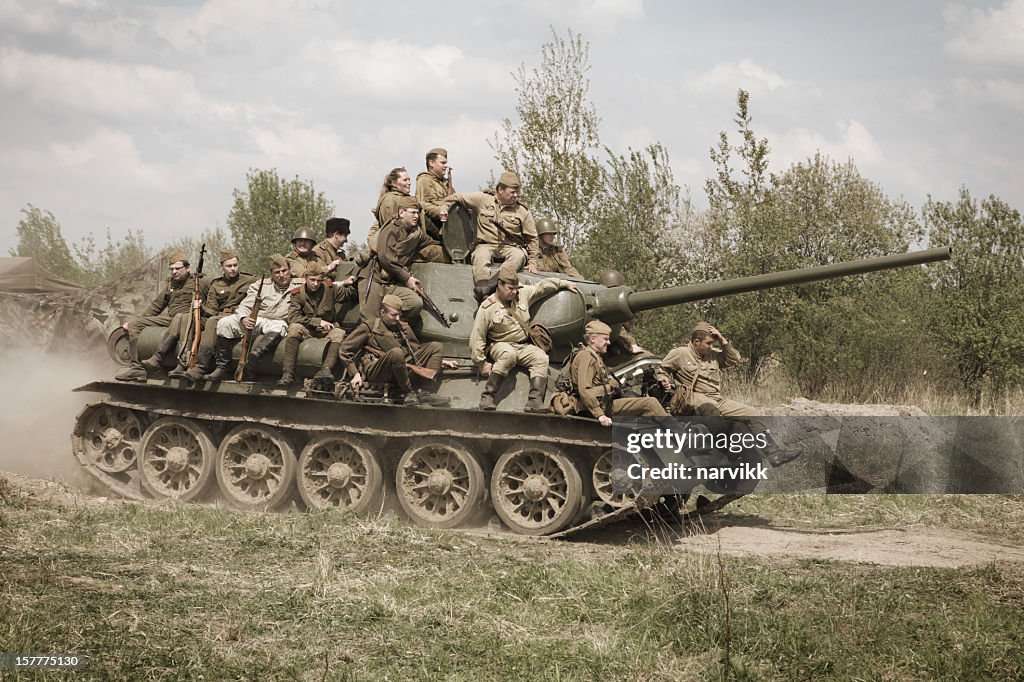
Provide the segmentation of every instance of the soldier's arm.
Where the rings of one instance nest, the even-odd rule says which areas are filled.
[[[439,196],[435,190],[434,183],[428,178],[421,181],[418,177],[416,187],[416,196],[422,210],[431,218],[435,220],[440,220],[440,214],[442,210],[446,210],[451,203],[442,195]]]
[[[408,267],[399,261],[396,246],[398,239],[398,228],[392,223],[382,230],[378,238],[378,251],[377,256],[382,268],[389,276],[394,283],[404,285],[412,275]]]
[[[236,308],[235,313],[240,319],[242,319],[249,315],[255,302],[259,282],[258,280],[250,284],[248,289],[246,295]]]
[[[350,377],[354,376],[359,373],[359,369],[355,363],[356,358],[368,341],[370,336],[370,328],[367,323],[361,323],[345,337],[339,348],[339,356],[340,360],[347,370]]]
[[[555,278],[546,278],[533,285],[528,285],[529,289],[526,293],[526,297],[529,301],[529,305],[540,299],[552,294],[562,289],[566,289],[574,284],[566,280]]]
[[[487,310],[481,306],[477,311],[469,341],[471,359],[474,364],[480,364],[486,361],[485,352],[486,339],[488,324],[488,317]]]
[[[724,369],[732,367],[742,363],[743,359],[741,355],[731,342],[722,347],[722,352],[719,360],[721,369]]]
[[[535,222],[531,212],[527,211],[527,214],[523,223],[523,235],[527,242],[528,264],[538,267],[540,259],[540,253],[538,237]]]
[[[211,286],[205,298],[202,313],[203,317],[212,317],[218,315],[220,306],[216,289]]]
[[[559,250],[556,254],[556,261],[558,262],[562,272],[568,276],[581,279],[583,278],[580,272],[573,266],[568,258],[563,251]]]
[[[167,288],[166,288],[152,300],[147,308],[142,314],[142,316],[154,316],[159,315],[162,310],[167,306],[169,299],[170,292],[169,283]]]
[[[446,200],[450,202],[458,203],[462,206],[476,210],[479,210],[487,199],[488,195],[483,192],[470,192],[466,193],[456,193],[447,197]]]
[[[574,358],[571,370],[575,377],[574,382],[577,387],[577,391],[584,408],[596,418],[603,416],[604,412],[601,405],[601,400],[605,393],[603,385],[593,386],[596,373],[595,361],[589,352],[581,352]]]
[[[289,324],[297,323],[309,326],[319,326],[319,318],[314,317],[304,306],[300,296],[294,295],[290,297],[288,313],[286,320]]]

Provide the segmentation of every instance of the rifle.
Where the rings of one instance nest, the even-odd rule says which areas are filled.
[[[234,377],[236,381],[241,382],[243,379],[245,366],[249,355],[254,325],[253,328],[246,328],[243,334],[241,348],[241,353]],[[262,289],[266,279],[264,275],[261,276],[255,299],[250,312],[247,317],[251,318],[255,322],[258,318],[259,311],[262,304]]]
[[[453,186],[453,169],[449,166],[447,170],[445,185],[446,190],[449,196],[456,193]]]
[[[202,309],[195,304],[201,302],[200,279],[204,265],[205,251],[205,242],[201,247],[195,279],[195,287],[191,312],[193,331],[193,338],[186,361],[183,365],[188,369],[192,369],[196,365],[200,344],[200,340],[202,329]]]
[[[422,299],[424,307],[442,323],[444,327],[449,328],[451,327],[451,323],[445,314],[436,304],[425,291],[421,285],[415,291]]]
[[[492,219],[491,221],[494,226],[498,228],[500,232],[504,235],[507,240],[523,249],[528,249],[528,241],[525,235],[521,234],[514,234],[507,229],[500,220]]]
[[[413,373],[422,378],[428,380],[432,380],[436,375],[436,370],[431,370],[412,363],[406,363],[406,367]],[[378,349],[367,345],[363,349],[380,357],[384,357],[385,353]],[[406,342],[405,346],[408,347]]]

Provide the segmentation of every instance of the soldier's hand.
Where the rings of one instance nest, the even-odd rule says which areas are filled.
[[[420,290],[421,285],[419,280],[413,276],[410,276],[405,285],[409,289],[415,292]]]
[[[442,368],[447,369],[453,370],[459,368],[459,362],[454,360],[442,360]]]
[[[126,331],[128,330],[128,322],[126,322],[122,324],[122,328]]]
[[[246,329],[251,330],[255,327],[255,321],[252,317],[246,316],[241,321],[242,324]]]
[[[480,370],[480,377],[489,377],[491,373],[493,365],[489,362],[484,362]]]
[[[525,271],[529,272],[533,274],[537,274],[539,271],[536,265],[532,264],[528,264],[525,268]]]
[[[329,321],[325,320],[321,320],[320,326],[323,331],[328,332],[334,328],[334,324]]]
[[[363,380],[360,373],[357,372],[352,378],[350,383],[353,389],[354,390],[358,391],[363,384]]]
[[[661,380],[661,384],[665,391],[668,392],[672,391],[673,386],[670,380],[666,378]]]
[[[712,336],[720,341],[725,341],[724,337],[718,329],[712,325],[708,325],[708,331]]]
[[[335,260],[331,261],[327,268],[328,271],[332,271],[335,270],[342,260],[338,259],[333,259]]]
[[[612,419],[606,415],[603,415],[598,418],[600,425],[604,427],[608,427],[612,426]]]
[[[570,282],[567,287],[566,287],[568,291],[570,291],[574,293],[578,293],[578,289],[574,283]]]
[[[343,286],[351,286],[355,284],[356,279],[355,275],[351,275],[341,282]]]
[[[448,218],[448,212],[447,208],[443,208],[439,210],[438,218],[442,222],[446,222]]]

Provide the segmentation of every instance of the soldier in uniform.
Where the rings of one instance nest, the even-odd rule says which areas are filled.
[[[442,345],[438,342],[419,343],[411,328],[401,321],[402,300],[390,294],[383,297],[379,310],[379,316],[362,322],[344,339],[339,350],[339,356],[349,375],[352,388],[357,392],[365,381],[396,383],[405,405],[447,405],[451,401],[436,394],[436,387],[440,382],[439,374],[443,367],[453,369],[458,366],[457,362],[443,360]],[[423,387],[414,391],[414,383]]]
[[[542,218],[536,222],[536,226],[539,242],[540,257],[538,263],[538,269],[543,272],[563,273],[571,277],[582,279],[582,275],[571,263],[562,246],[555,243],[555,238],[558,233],[558,226],[552,219]]]
[[[530,306],[542,298],[563,289],[578,291],[572,282],[555,278],[549,278],[521,288],[515,267],[507,262],[500,268],[496,292],[485,299],[477,311],[469,342],[472,361],[481,366],[480,375],[489,378],[480,399],[480,410],[496,410],[495,397],[506,377],[517,365],[527,368],[530,378],[530,392],[525,408],[527,412],[547,412],[544,400],[547,388],[549,357],[545,351],[531,343],[528,331],[530,324]]]
[[[301,228],[294,233],[292,240],[293,250],[286,256],[291,272],[291,277],[299,279],[304,277],[305,270],[308,265],[318,261],[318,257],[314,250],[316,242],[313,230],[306,228]]]
[[[335,320],[336,305],[339,301],[356,299],[353,276],[342,282],[324,284],[325,266],[318,262],[307,266],[304,286],[291,297],[285,346],[282,376],[276,384],[277,388],[288,388],[294,384],[296,363],[301,341],[312,338],[327,338],[328,342],[323,363],[315,378],[333,379],[333,370],[338,359],[338,347],[346,335]]]
[[[384,226],[378,236],[378,251],[362,269],[359,274],[359,294],[361,317],[366,322],[376,317],[384,294],[396,295],[402,302],[402,316],[405,320],[418,326],[418,322],[423,303],[418,293],[420,282],[411,274],[410,267],[418,258],[421,250],[436,243],[419,228],[419,207],[414,197],[404,196],[397,201],[397,215]]]
[[[170,275],[167,286],[150,304],[144,312],[123,325],[124,329],[128,332],[130,368],[115,377],[120,381],[147,382],[148,369],[158,369],[167,353],[172,352],[186,328],[193,303],[195,280],[191,275],[188,258],[184,253],[175,251],[168,258]],[[150,326],[165,327],[167,331],[162,338],[158,347],[152,356],[144,361],[139,361],[137,341],[142,329]],[[199,284],[201,296],[205,298],[209,285],[201,278]]]
[[[486,295],[494,287],[490,278],[490,265],[495,258],[502,258],[517,271],[524,268],[531,273],[538,273],[539,252],[536,228],[533,217],[527,206],[518,200],[520,180],[516,173],[505,171],[501,175],[493,193],[485,192],[458,193],[450,196],[449,200],[474,210],[477,216],[476,245],[472,255],[474,285],[478,296]]]
[[[781,449],[761,423],[751,418],[762,416],[751,407],[733,400],[725,399],[721,394],[721,370],[737,365],[742,361],[741,355],[717,328],[705,322],[699,322],[691,333],[689,343],[673,349],[663,359],[661,366],[674,380],[676,391],[670,406],[671,413],[679,415],[694,414],[705,417],[738,418],[746,423],[753,434],[763,433],[768,444],[763,453],[772,466],[777,467],[798,457],[801,451]],[[722,350],[715,348],[713,344],[717,340]]]
[[[584,348],[575,354],[570,365],[570,376],[574,390],[577,394],[581,413],[587,413],[596,418],[602,426],[612,426],[612,416],[667,417],[668,413],[656,398],[649,396],[634,398],[617,397],[621,392],[617,381],[610,375],[602,357],[608,349],[611,327],[600,321],[594,320],[587,323],[584,333]]]
[[[211,281],[202,311],[203,327],[198,354],[195,365],[188,370],[180,364],[169,373],[170,377],[185,378],[193,382],[200,380],[209,369],[213,359],[216,334],[216,326],[221,317],[231,314],[244,297],[249,286],[255,279],[254,274],[239,272],[239,260],[237,252],[232,249],[226,249],[219,252],[219,260],[223,275]]]
[[[292,294],[298,290],[302,282],[292,279],[289,263],[280,253],[269,257],[271,276],[269,282],[265,278],[250,283],[245,296],[233,314],[222,317],[217,323],[214,356],[216,366],[213,372],[203,377],[208,381],[220,381],[231,376],[230,369],[232,350],[244,334],[244,330],[251,330],[252,337],[263,334],[251,347],[244,372],[244,380],[252,380],[256,364],[265,355],[273,351],[287,331],[287,319]],[[261,296],[262,302],[256,321],[250,316],[258,292]]]
[[[350,234],[350,221],[345,218],[332,217],[326,221],[326,238],[314,247],[314,253],[318,261],[324,265],[326,270],[325,274],[328,278],[335,279],[337,266],[342,262],[349,260],[342,250],[346,243]]]
[[[372,252],[376,252],[379,232],[387,223],[397,216],[399,199],[410,196],[410,191],[412,182],[408,171],[403,167],[394,168],[385,176],[376,207],[372,210],[375,220],[368,233],[368,246]]]
[[[447,175],[448,167],[448,151],[442,148],[434,148],[426,153],[426,170],[419,173],[416,178],[416,197],[421,207],[421,224],[428,235],[437,241],[441,240],[443,227],[447,220],[450,203],[447,199],[454,191]]]

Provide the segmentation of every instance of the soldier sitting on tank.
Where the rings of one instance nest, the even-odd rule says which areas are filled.
[[[317,259],[325,268],[325,277],[335,280],[337,267],[340,263],[350,260],[342,250],[348,240],[350,233],[350,221],[345,218],[332,217],[326,221],[325,227],[326,233],[326,238],[314,247],[313,252]]]
[[[186,329],[192,307],[195,287],[195,278],[191,276],[189,262],[185,253],[174,251],[168,258],[170,274],[166,288],[152,301],[144,312],[123,325],[128,334],[130,368],[115,377],[120,381],[147,382],[148,370],[158,370],[165,356],[174,350],[179,339]],[[143,329],[152,326],[168,328],[151,358],[140,361],[138,355],[138,337]],[[204,279],[199,279],[200,295],[205,298],[208,286]]]
[[[339,349],[339,357],[351,378],[350,384],[357,393],[365,382],[384,383],[389,382],[396,385],[404,405],[449,405],[450,399],[436,395],[442,368],[455,369],[458,362],[443,360],[443,349],[439,342],[419,343],[412,329],[401,320],[402,299],[388,293],[383,297],[379,310],[379,316],[359,324],[342,342]]]
[[[179,365],[167,375],[176,378],[185,378],[193,382],[201,380],[204,373],[208,372],[212,364],[216,335],[216,326],[221,317],[232,313],[244,297],[248,287],[255,279],[253,274],[239,272],[239,260],[237,252],[232,249],[226,249],[219,252],[219,260],[223,275],[210,282],[209,289],[202,310],[203,325],[198,355],[194,366],[186,371],[179,358]],[[185,345],[191,344],[191,333]]]
[[[322,364],[314,379],[334,381],[333,371],[338,359],[338,349],[346,334],[335,320],[335,314],[338,302],[356,299],[356,291],[353,285],[355,278],[351,276],[342,282],[325,284],[325,269],[322,263],[317,262],[306,266],[304,287],[292,295],[287,320],[289,324],[286,335],[282,375],[276,386],[280,388],[288,388],[294,384],[296,363],[300,345],[305,340],[312,338],[326,338],[328,342]]]
[[[255,368],[260,358],[274,350],[287,331],[287,318],[292,293],[299,290],[301,282],[292,279],[289,265],[285,257],[279,254],[274,254],[268,258],[271,271],[271,279],[262,278],[251,283],[244,298],[233,314],[222,317],[217,324],[214,353],[215,369],[203,377],[206,381],[220,381],[231,377],[230,367],[233,348],[243,336],[245,330],[251,330],[252,338],[263,335],[251,346],[242,379],[250,382],[255,376]],[[258,293],[262,298],[256,321],[250,316]]]
[[[611,426],[613,416],[654,417],[667,417],[668,413],[657,399],[651,396],[639,397],[621,397],[621,388],[604,363],[603,357],[609,346],[612,329],[604,322],[594,320],[586,324],[583,338],[584,346],[572,359],[569,371],[579,413],[596,418],[602,426]]]
[[[416,197],[421,207],[421,227],[434,239],[440,241],[442,237],[442,231],[447,220],[450,203],[447,198],[454,194],[448,170],[448,152],[443,148],[437,147],[428,151],[425,156],[426,170],[419,173],[416,178]]]
[[[537,283],[521,287],[514,264],[506,263],[500,268],[496,292],[485,299],[477,311],[469,342],[472,361],[481,366],[480,375],[489,378],[480,399],[479,410],[496,410],[495,396],[509,373],[520,365],[529,371],[530,389],[525,412],[543,413],[548,411],[545,401],[548,379],[549,358],[547,352],[531,342],[530,329],[530,306],[537,301],[562,289],[576,292],[577,288],[571,281],[554,278],[544,279]]]
[[[745,423],[753,434],[764,434],[767,445],[764,449],[765,458],[775,468],[798,457],[802,451],[782,449],[773,439],[762,423],[752,418],[762,416],[754,408],[721,396],[721,370],[737,365],[742,361],[741,355],[716,327],[702,321],[697,324],[691,333],[689,342],[670,351],[660,365],[672,378],[675,384],[675,393],[669,408],[674,415],[695,415],[706,417],[738,418]],[[713,344],[716,340],[722,349],[716,349]]]
[[[291,241],[293,246],[292,251],[287,254],[286,258],[291,271],[291,277],[302,280],[306,268],[309,264],[320,261],[314,250],[316,243],[314,230],[307,228],[300,228],[295,232]]]
[[[397,215],[383,226],[377,237],[377,252],[360,271],[358,284],[361,317],[365,322],[374,319],[377,315],[383,295],[392,294],[402,301],[402,318],[417,327],[423,303],[419,295],[420,281],[411,274],[410,266],[420,258],[419,253],[426,246],[436,245],[435,241],[426,235],[419,227],[419,206],[414,197],[403,196],[396,199]]]
[[[582,275],[571,263],[562,246],[555,243],[555,239],[558,234],[558,227],[554,220],[547,218],[542,218],[536,222],[539,244],[540,256],[538,262],[538,269],[543,272],[563,273],[571,277],[582,279]]]

